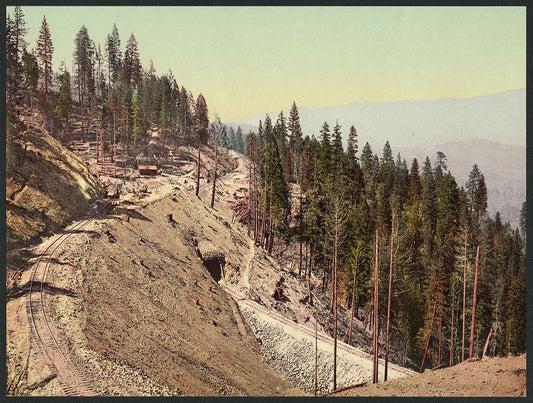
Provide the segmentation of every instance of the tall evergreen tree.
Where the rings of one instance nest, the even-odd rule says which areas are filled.
[[[37,58],[33,52],[31,53],[26,52],[24,58],[25,80],[27,87],[29,91],[30,99],[30,106],[33,110],[33,101],[35,92],[37,91],[39,79],[39,67]]]
[[[410,205],[420,200],[421,193],[422,189],[419,172],[419,167],[418,162],[416,158],[414,158],[411,167],[409,175],[408,186],[408,198]]]
[[[207,104],[203,95],[200,93],[197,98],[196,105],[196,131],[198,140],[200,144],[207,144],[208,140],[208,127],[209,123],[208,114]]]
[[[141,132],[140,117],[140,103],[137,91],[134,91],[132,96],[131,107],[131,111],[132,133],[134,144],[136,144],[140,137]]]
[[[115,84],[117,82],[122,65],[122,59],[121,44],[118,30],[116,24],[114,24],[112,31],[107,37],[105,47],[106,57],[108,69],[108,82],[110,86]]]
[[[70,79],[70,74],[63,65],[62,71],[60,77],[60,83],[61,81],[58,97],[57,103],[54,111],[57,116],[65,120],[65,124],[64,126],[66,130],[68,124],[68,120],[71,114],[72,110],[71,84]]]
[[[20,6],[16,6],[14,12],[13,18],[9,14],[6,21],[6,77],[7,105],[9,110],[14,109],[15,104],[21,104],[23,97],[23,90],[24,68],[23,60],[26,52],[26,48],[27,44],[25,38],[27,32],[26,23],[24,18],[24,14]]]
[[[48,97],[49,89],[52,77],[52,59],[54,48],[45,15],[43,17],[43,21],[40,29],[40,33],[37,42],[36,50],[41,71],[41,85],[40,94],[41,106],[45,114],[48,112]]]
[[[352,160],[357,161],[358,159],[357,155],[358,149],[357,131],[354,125],[352,125],[349,132],[347,146],[347,151],[348,155]]]
[[[75,45],[73,59],[73,63],[74,75],[78,93],[78,99],[80,103],[87,105],[91,94],[91,82],[94,82],[93,71],[93,56],[95,51],[93,47],[93,43],[89,36],[87,28],[83,25],[78,32],[74,41]]]
[[[292,171],[292,177],[296,183],[300,183],[301,179],[301,170],[303,146],[303,133],[300,124],[299,117],[299,113],[295,102],[293,102],[289,115],[288,127],[289,133],[289,146],[291,151]]]
[[[327,122],[323,122],[322,128],[320,132],[321,136],[320,146],[317,153],[317,157],[315,169],[315,184],[322,186],[327,180],[329,176],[331,171],[332,157],[332,149],[330,139],[330,135],[329,126]]]
[[[124,54],[123,69],[123,79],[126,86],[132,88],[136,87],[141,79],[142,75],[142,68],[139,55],[138,49],[138,45],[137,41],[133,33],[129,37]]]
[[[243,154],[244,154],[245,150],[245,147],[243,138],[242,131],[240,126],[238,126],[236,133],[236,139],[235,150],[240,153]]]

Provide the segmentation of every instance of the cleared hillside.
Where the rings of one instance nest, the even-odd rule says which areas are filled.
[[[18,268],[21,252],[17,249],[31,242],[38,242],[40,236],[47,236],[63,227],[73,220],[85,214],[90,200],[102,195],[103,188],[77,156],[63,146],[44,129],[35,123],[28,124],[29,116],[24,123],[20,122],[16,127],[9,130],[6,140],[6,240],[8,268]]]
[[[526,353],[516,357],[496,358],[487,358],[480,361],[466,362],[451,367],[433,371],[428,371],[411,377],[396,379],[383,383],[350,389],[336,394],[336,396],[381,396],[412,397],[526,397]]]

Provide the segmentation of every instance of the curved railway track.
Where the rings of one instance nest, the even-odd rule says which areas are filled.
[[[46,278],[52,257],[61,245],[76,232],[89,223],[91,219],[87,218],[77,223],[63,233],[56,236],[41,254],[32,268],[28,298],[26,307],[33,337],[39,346],[43,356],[53,376],[56,376],[63,390],[67,396],[96,396],[97,394],[90,385],[88,379],[78,371],[69,358],[65,348],[60,345],[53,332],[45,310]]]

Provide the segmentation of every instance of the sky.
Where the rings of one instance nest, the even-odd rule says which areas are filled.
[[[336,106],[354,102],[388,102],[406,100],[430,100],[445,97],[466,98],[526,87],[526,7],[173,7],[138,6],[134,7],[22,6],[29,33],[25,36],[30,48],[34,48],[44,15],[48,22],[54,46],[53,63],[56,71],[63,60],[71,70],[75,35],[84,24],[92,40],[104,50],[106,38],[116,22],[123,50],[131,34],[136,38],[143,67],[147,68],[152,59],[158,75],[166,74],[170,68],[180,87],[184,86],[196,96],[201,92],[206,99],[211,117],[216,113],[224,120],[237,120],[274,111],[288,110],[294,101],[300,107]],[[7,14],[13,14],[14,7],[7,7]]]

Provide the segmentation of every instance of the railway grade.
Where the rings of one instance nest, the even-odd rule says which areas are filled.
[[[30,280],[30,287],[26,307],[33,337],[39,346],[43,356],[53,376],[57,377],[64,392],[67,396],[96,396],[97,394],[90,385],[88,379],[78,371],[68,357],[68,353],[61,347],[52,330],[45,310],[46,277],[53,255],[66,240],[90,222],[90,217],[78,222],[62,233],[55,236],[33,265]]]
[[[296,323],[277,313],[264,307],[258,303],[250,299],[245,297],[223,285],[220,286],[237,302],[244,304],[255,310],[259,311],[282,323],[300,331],[314,338],[315,336],[315,332],[306,326]],[[372,355],[364,352],[339,340],[338,343],[338,348],[367,360],[372,360]],[[393,369],[408,376],[416,375],[416,372],[406,368],[393,364],[389,362],[389,368]],[[321,341],[331,345],[333,345],[333,340],[331,337],[321,334],[317,334],[317,338]],[[379,361],[381,365],[384,365],[384,360],[380,358]]]

